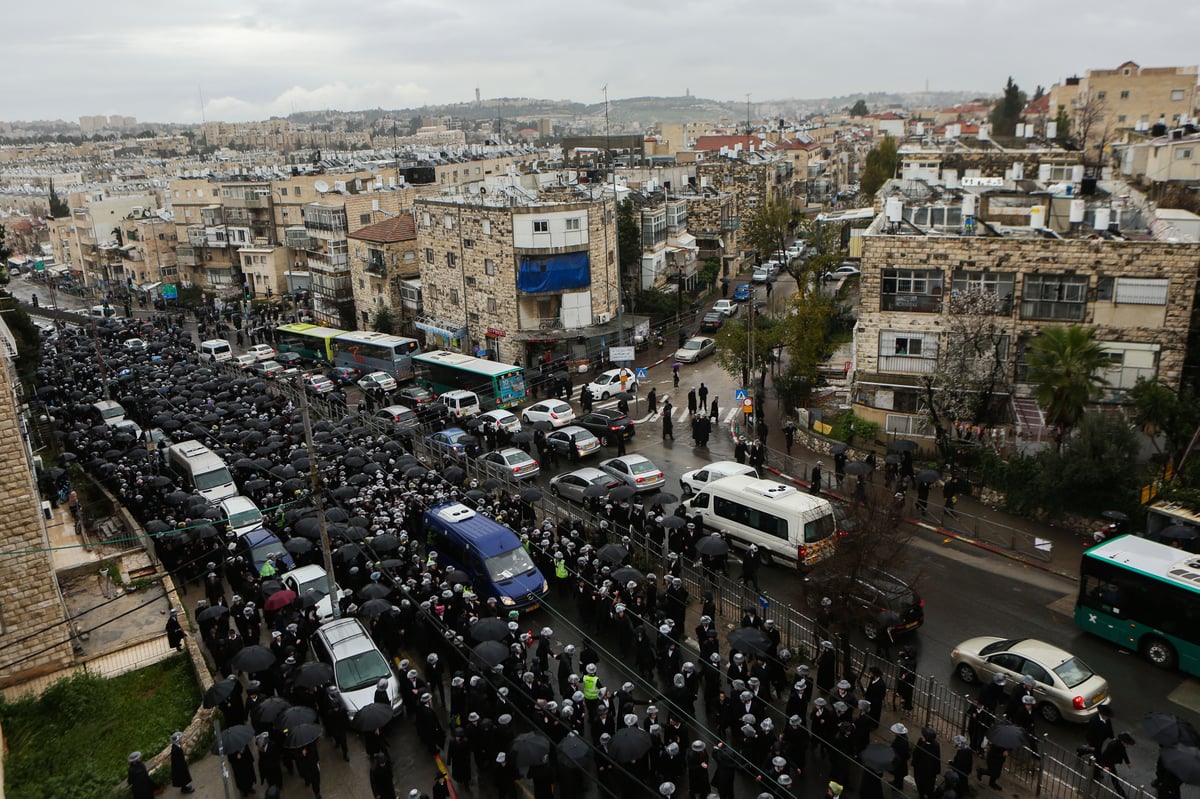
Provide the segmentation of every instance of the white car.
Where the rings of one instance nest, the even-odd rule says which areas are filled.
[[[569,424],[575,420],[575,414],[573,408],[567,403],[561,400],[549,399],[532,404],[522,411],[521,420],[524,424],[531,425],[540,422],[549,422],[554,428],[562,427]]]
[[[263,515],[255,503],[250,499],[240,495],[221,500],[218,506],[223,518],[231,530],[239,536],[247,532],[263,527]]]
[[[838,280],[853,277],[860,275],[860,269],[852,264],[841,264],[838,268],[827,274],[827,280]]]
[[[375,389],[387,392],[394,391],[397,387],[397,382],[395,378],[385,372],[377,371],[368,374],[356,382],[358,386],[365,391],[369,391]]]
[[[124,341],[123,346],[129,350],[145,350],[148,346],[147,342],[139,338],[132,338]]]
[[[242,354],[236,356],[232,359],[232,363],[239,368],[246,370],[249,370],[254,364],[258,363],[258,359],[254,355],[248,354]]]
[[[250,347],[246,352],[254,357],[258,361],[273,360],[278,352],[271,346],[267,344],[257,344]]]
[[[521,431],[522,427],[520,420],[512,413],[503,409],[498,409],[485,412],[479,416],[481,419],[490,421],[509,433],[516,433]]]
[[[393,423],[401,427],[410,428],[417,427],[420,423],[417,414],[405,405],[391,405],[376,411],[375,416]]]
[[[715,353],[715,340],[707,337],[691,337],[673,354],[673,359],[686,363],[693,363]]]
[[[524,480],[536,477],[540,471],[539,463],[530,455],[517,447],[508,447],[489,452],[481,456],[479,460],[496,468],[518,479]]]
[[[739,307],[737,303],[729,299],[716,300],[712,310],[722,313],[727,317],[732,317],[737,314]]]
[[[280,578],[285,588],[294,592],[302,598],[309,591],[314,591],[320,598],[316,605],[318,619],[323,623],[333,619],[333,608],[328,592],[329,583],[326,572],[321,566],[313,565],[304,565],[286,572]],[[334,589],[340,599],[350,594],[350,590],[340,588],[335,584]]]
[[[626,368],[622,369],[610,369],[598,375],[587,387],[595,399],[605,400],[623,390],[631,392],[637,392],[638,382],[632,369]],[[625,389],[621,388],[620,378],[623,371],[626,377]]]
[[[629,454],[609,459],[601,462],[599,467],[627,485],[640,492],[660,489],[665,482],[665,476],[663,472],[644,456],[637,454]]]
[[[305,377],[303,382],[306,389],[315,394],[321,395],[331,393],[335,387],[333,382],[326,376],[319,374],[310,374]]]
[[[756,469],[746,464],[740,464],[735,461],[716,461],[683,473],[680,478],[680,486],[685,496],[690,496],[696,493],[710,482],[732,475],[747,475],[756,478],[760,477]]]

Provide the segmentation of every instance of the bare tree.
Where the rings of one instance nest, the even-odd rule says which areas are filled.
[[[1008,300],[981,286],[949,294],[945,332],[939,337],[935,371],[924,378],[925,404],[939,450],[945,459],[950,459],[952,444],[951,430],[958,421],[979,425],[992,425],[997,419],[996,392],[1007,385],[1007,364],[1008,332],[997,323],[998,304]]]
[[[1089,153],[1094,149],[1101,152],[1108,135],[1108,126],[1106,121],[1107,103],[1096,94],[1090,92],[1080,98],[1080,102],[1076,105],[1074,116],[1074,125],[1076,144],[1084,154],[1084,162],[1089,163]],[[1094,162],[1101,161],[1098,154]]]

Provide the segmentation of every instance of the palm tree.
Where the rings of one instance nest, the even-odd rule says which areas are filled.
[[[1064,432],[1077,424],[1089,400],[1108,382],[1098,373],[1108,362],[1103,350],[1094,338],[1094,332],[1078,325],[1046,328],[1033,342],[1027,356],[1029,381],[1037,385],[1035,398],[1045,411],[1048,423],[1059,426]]]

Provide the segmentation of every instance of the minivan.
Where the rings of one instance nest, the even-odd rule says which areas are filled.
[[[208,448],[198,441],[190,439],[171,446],[167,450],[166,460],[168,466],[183,486],[194,491],[214,504],[238,494],[238,490],[224,461]]]
[[[233,354],[231,346],[229,341],[222,339],[212,339],[201,342],[200,346],[200,356],[202,360],[206,360],[214,362],[222,362],[232,360]]]
[[[700,468],[683,473],[680,478],[680,486],[685,496],[690,496],[698,491],[710,482],[721,478],[736,475],[746,475],[756,478],[760,476],[758,472],[754,467],[734,461],[716,461]]]
[[[388,681],[388,696],[394,711],[401,708],[400,684],[386,658],[357,618],[341,618],[322,624],[312,635],[312,648],[317,659],[331,666],[334,673],[334,684],[339,688],[341,701],[352,719],[362,707],[373,703],[377,684],[382,678]]]
[[[802,569],[833,554],[837,539],[837,523],[832,504],[825,499],[801,492],[795,487],[744,475],[733,475],[710,481],[694,496],[683,503],[688,516],[701,515],[705,529],[725,532],[732,543],[745,548],[756,544],[764,562],[776,561]]]
[[[96,305],[91,307],[87,313],[91,318],[100,319],[113,318],[116,314],[116,309],[108,305]]]
[[[531,611],[537,607],[549,588],[548,583],[512,529],[476,512],[460,502],[449,502],[431,508],[424,513],[427,551],[437,553],[439,565],[446,569],[458,568],[468,574],[482,600],[494,596],[505,609]]]
[[[102,423],[111,427],[115,426],[126,419],[126,411],[120,403],[110,400],[103,400],[93,403],[92,407],[99,416]]]
[[[478,395],[471,391],[454,389],[443,393],[439,397],[446,407],[448,414],[456,418],[461,418],[479,414],[481,409]]]

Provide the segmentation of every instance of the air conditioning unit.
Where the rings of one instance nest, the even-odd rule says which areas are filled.
[[[610,323],[612,319],[612,313],[601,313],[596,315],[595,323],[598,325],[602,325]]]

